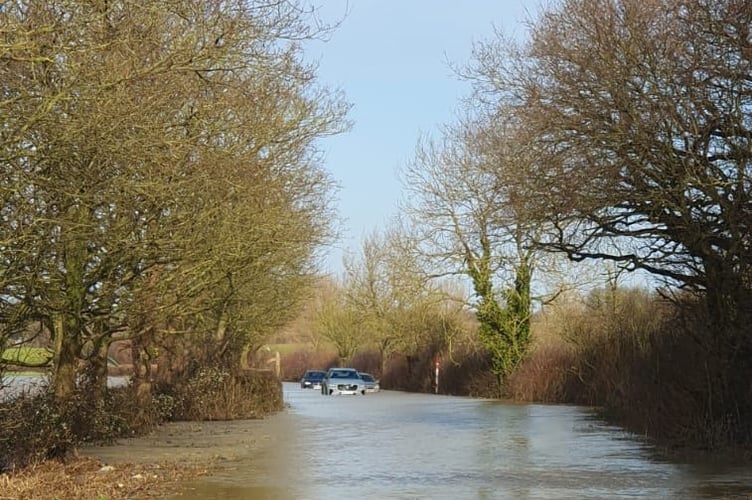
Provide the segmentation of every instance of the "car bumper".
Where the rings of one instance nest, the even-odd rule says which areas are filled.
[[[332,395],[355,395],[360,394],[361,391],[355,390],[338,390],[334,389],[331,394]]]
[[[328,387],[329,394],[334,395],[354,395],[361,394],[365,392],[365,388],[356,384],[339,384],[335,386]]]

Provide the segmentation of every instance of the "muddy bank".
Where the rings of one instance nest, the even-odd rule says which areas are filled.
[[[272,438],[268,429],[269,425],[268,420],[251,420],[196,422],[178,422],[164,424],[147,436],[118,440],[114,445],[85,447],[80,450],[81,455],[91,457],[108,464],[127,463],[150,463],[170,461],[211,466],[220,466],[225,462],[236,460],[263,449]]]
[[[294,446],[294,431],[291,427],[293,420],[286,410],[264,419],[248,420],[168,423],[146,436],[119,440],[115,445],[87,447],[80,450],[80,455],[117,467],[130,463],[151,466],[155,464],[174,464],[184,468],[189,467],[206,472],[192,477],[182,477],[172,490],[176,494],[175,498],[220,498],[216,493],[238,481],[243,483],[254,480],[254,464],[260,462],[265,467],[270,467],[288,473],[287,453],[280,453],[281,449]],[[202,493],[201,487],[208,487],[209,491]],[[161,498],[174,498],[162,494]],[[246,495],[238,498],[250,498]]]

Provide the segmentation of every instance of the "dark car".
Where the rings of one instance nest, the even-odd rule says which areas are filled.
[[[321,388],[322,381],[326,375],[326,371],[314,370],[307,370],[303,376],[300,382],[301,388],[317,389]]]

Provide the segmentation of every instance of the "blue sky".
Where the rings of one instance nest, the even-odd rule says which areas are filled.
[[[320,82],[325,85],[341,88],[353,107],[350,116],[355,125],[350,132],[326,140],[321,144],[326,155],[326,167],[340,185],[338,209],[344,221],[343,237],[329,253],[324,265],[330,272],[339,273],[344,252],[357,252],[364,237],[377,229],[384,228],[396,212],[402,189],[397,172],[412,158],[420,133],[433,133],[440,124],[450,122],[460,98],[468,94],[470,88],[453,74],[448,62],[461,65],[469,60],[473,42],[491,38],[495,26],[510,35],[525,37],[524,21],[537,12],[538,0],[367,0],[325,0],[319,13],[324,21],[332,21],[348,13],[339,28],[326,43],[314,43],[306,49],[308,58],[318,61]]]

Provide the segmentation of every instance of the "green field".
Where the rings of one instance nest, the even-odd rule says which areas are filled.
[[[19,347],[17,348],[9,348],[2,352],[2,360],[11,365],[16,362],[26,365],[33,365],[44,366],[46,362],[48,365],[52,357],[52,351],[46,348],[28,347]]]

